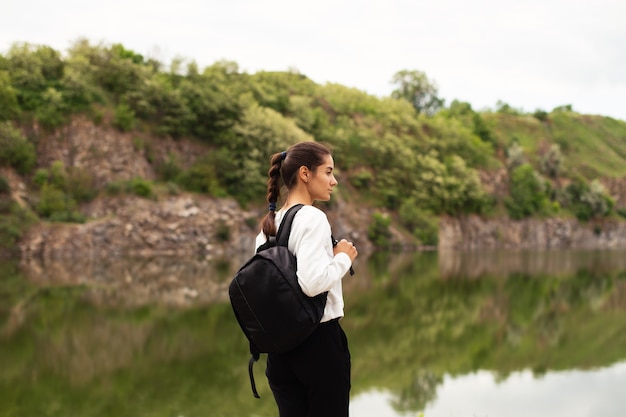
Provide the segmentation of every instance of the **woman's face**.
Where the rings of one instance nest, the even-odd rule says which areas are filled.
[[[333,189],[338,183],[333,173],[334,169],[334,162],[331,155],[327,155],[321,165],[317,167],[307,183],[307,189],[312,199],[312,200],[325,201],[331,200],[330,199]]]

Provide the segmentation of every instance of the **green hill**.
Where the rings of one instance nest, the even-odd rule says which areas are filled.
[[[80,39],[64,54],[46,46],[16,44],[0,57],[0,167],[4,167],[0,176],[0,233],[5,246],[12,247],[26,228],[39,221],[89,221],[81,213],[81,204],[112,193],[129,192],[152,198],[180,189],[220,197],[234,196],[243,206],[262,203],[269,156],[300,140],[318,140],[333,147],[341,188],[339,199],[370,206],[376,211],[370,229],[370,239],[383,246],[390,220],[414,234],[417,242],[431,244],[436,241],[437,219],[442,215],[508,216],[519,219],[531,216],[575,216],[584,221],[622,214],[621,198],[602,184],[619,182],[626,174],[626,122],[605,117],[578,114],[569,106],[526,114],[500,103],[495,110],[475,111],[469,103],[454,101],[446,106],[421,72],[401,71],[395,79],[400,84],[391,97],[380,98],[337,84],[318,85],[302,74],[291,72],[242,73],[235,62],[218,62],[201,70],[195,63],[172,62],[169,66],[142,56],[119,45],[95,45]],[[56,137],[61,148],[64,128],[77,119],[90,121],[93,126],[110,126],[136,148],[141,148],[155,175],[121,180],[113,172],[103,184],[88,167],[75,165],[69,155],[77,149],[63,149],[64,159],[50,160],[50,137]],[[192,142],[191,151],[179,153],[163,147],[163,137],[179,144]],[[18,199],[12,177],[16,175],[26,184],[28,198]],[[497,188],[492,182],[494,177],[505,178]]]

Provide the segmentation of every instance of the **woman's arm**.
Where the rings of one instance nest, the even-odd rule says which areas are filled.
[[[325,214],[321,210],[309,206],[302,209],[296,214],[289,243],[294,242],[294,253],[297,259],[297,273],[300,285],[304,293],[311,297],[330,290],[348,271],[352,263],[350,258],[346,253],[341,252],[334,255],[331,237],[331,229]]]

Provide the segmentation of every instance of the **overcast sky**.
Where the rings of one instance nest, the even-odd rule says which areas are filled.
[[[379,96],[388,96],[394,88],[390,81],[397,71],[405,69],[422,71],[439,86],[439,94],[449,104],[454,98],[471,103],[474,109],[494,108],[499,99],[523,111],[548,110],[569,103],[580,113],[599,114],[626,120],[626,0],[476,0],[472,1],[456,0],[322,0],[310,1],[286,0],[112,0],[93,2],[82,0],[2,0],[0,10],[0,52],[5,53],[14,41],[48,45],[63,52],[78,38],[85,37],[93,43],[121,43],[127,48],[168,64],[175,56],[194,60],[202,67],[223,59],[238,62],[241,71],[251,73],[261,70],[286,70],[294,68],[318,83],[335,82]]]

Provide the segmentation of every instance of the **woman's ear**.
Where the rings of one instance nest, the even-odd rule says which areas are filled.
[[[305,166],[301,166],[299,169],[299,176],[301,180],[305,183],[307,183],[309,179],[310,175],[310,170]]]

